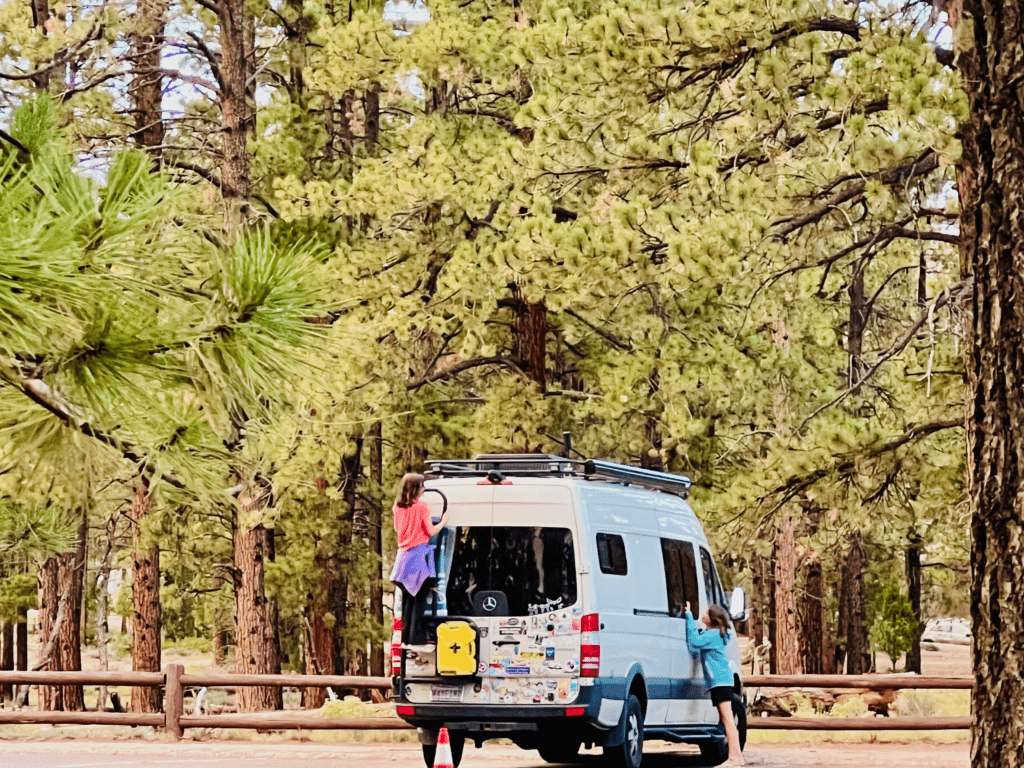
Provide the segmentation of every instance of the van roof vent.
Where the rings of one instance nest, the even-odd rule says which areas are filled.
[[[592,459],[584,461],[569,459],[560,456],[539,454],[483,454],[470,459],[428,461],[428,477],[485,477],[492,472],[498,472],[506,476],[543,477],[578,477],[582,479],[611,482],[670,493],[686,498],[692,484],[689,477],[631,466],[603,460]]]

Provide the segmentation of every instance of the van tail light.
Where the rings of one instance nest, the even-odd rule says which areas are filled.
[[[585,614],[581,620],[581,659],[580,664],[581,676],[597,678],[600,674],[600,646],[599,631],[600,627],[599,614]]]
[[[403,622],[401,617],[397,616],[393,618],[392,627],[393,631],[390,648],[391,658],[391,672],[392,676],[399,676],[401,672],[402,651],[401,646],[401,635],[403,627]]]

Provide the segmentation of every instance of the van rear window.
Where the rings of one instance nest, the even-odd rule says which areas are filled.
[[[602,573],[614,575],[627,575],[628,570],[625,547],[622,536],[614,534],[598,533],[596,539],[600,569]]]
[[[474,606],[474,597],[484,591],[502,592],[507,603],[507,611],[490,612],[485,615],[519,616],[540,614],[572,606],[577,602],[577,582],[573,538],[570,530],[564,528],[495,526],[491,527],[461,527],[457,529],[455,545],[447,585],[447,605],[449,615],[473,616],[484,613]]]

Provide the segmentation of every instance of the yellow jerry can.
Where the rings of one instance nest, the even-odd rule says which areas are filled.
[[[453,621],[440,624],[437,628],[437,671],[439,675],[455,676],[474,675],[477,671],[477,633],[474,627],[464,622]]]

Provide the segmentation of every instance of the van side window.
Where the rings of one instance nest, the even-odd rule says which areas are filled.
[[[713,604],[718,605],[728,610],[723,589],[718,578],[710,553],[702,547],[700,553],[705,587],[709,605]]]
[[[622,535],[598,533],[596,537],[599,563],[601,572],[606,574],[617,575],[627,575],[627,563],[625,547]]]
[[[690,543],[671,539],[661,539],[668,598],[668,610],[670,617],[683,617],[687,601],[691,603],[691,610],[699,611],[699,596],[696,566],[693,548]]]

